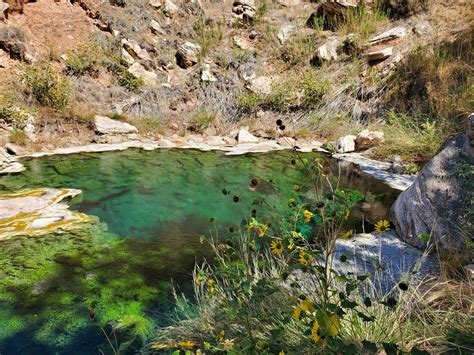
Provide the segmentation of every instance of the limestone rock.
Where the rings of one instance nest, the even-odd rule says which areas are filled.
[[[337,141],[333,143],[334,150],[338,153],[345,153],[355,151],[355,142],[356,136],[352,135],[348,135],[338,139]]]
[[[153,86],[157,84],[157,74],[154,72],[146,70],[140,63],[136,62],[128,69],[128,73],[129,72],[138,78],[142,79],[146,86]]]
[[[393,47],[383,47],[385,48],[374,49],[366,53],[365,56],[368,62],[375,62],[384,60],[393,55]]]
[[[154,8],[158,9],[162,7],[163,5],[163,0],[149,0],[148,4]]]
[[[28,151],[24,148],[18,145],[11,143],[7,143],[6,145],[5,143],[5,148],[8,153],[12,155],[25,155],[27,152]]]
[[[316,24],[320,25],[322,19],[323,28],[327,30],[334,30],[337,23],[344,21],[344,15],[347,10],[352,8],[356,8],[359,4],[361,0],[328,0],[321,3],[316,12],[311,15],[306,22],[308,27],[314,28]]]
[[[277,139],[277,143],[283,147],[288,148],[292,148],[296,146],[297,144],[295,139],[291,137],[281,137]]]
[[[125,122],[114,120],[104,116],[97,115],[94,120],[95,126],[95,131],[99,134],[129,134],[138,132],[137,128]]]
[[[317,62],[321,63],[327,61],[336,60],[338,57],[337,50],[340,45],[340,42],[336,39],[332,39],[334,40],[329,41],[323,45],[317,48],[317,53],[315,57],[312,62],[314,63]]]
[[[176,144],[173,142],[169,140],[165,139],[160,139],[158,142],[158,146],[161,148],[172,148],[176,147]]]
[[[216,82],[217,80],[217,79],[212,72],[209,64],[205,64],[203,67],[201,75],[201,80],[207,82]]]
[[[81,190],[69,189],[50,189],[46,188],[4,195],[0,196],[0,223],[1,227],[0,240],[18,235],[35,236],[48,233],[58,228],[71,228],[78,225],[78,223],[89,220],[84,214],[69,210],[69,206],[63,202],[63,201],[81,194]]]
[[[168,17],[173,17],[178,13],[179,9],[180,8],[176,5],[170,0],[165,0],[164,4],[163,9],[164,14]]]
[[[237,136],[237,140],[239,144],[242,143],[258,143],[259,141],[259,139],[253,135],[247,130],[243,128],[241,128]]]
[[[247,86],[248,89],[253,92],[260,95],[270,95],[272,92],[272,80],[270,77],[264,76],[259,76],[261,77],[257,77],[250,80],[248,85]]]
[[[302,0],[278,0],[277,3],[284,7],[289,7],[299,5],[302,3]]]
[[[430,160],[423,168],[412,185],[398,197],[391,209],[391,219],[395,226],[400,237],[408,243],[421,248],[425,247],[425,243],[419,237],[423,235],[431,235],[431,242],[439,246],[441,250],[457,250],[465,244],[466,238],[472,242],[474,233],[472,214],[469,210],[472,206],[473,190],[473,181],[471,175],[460,173],[473,168],[474,160],[474,149],[470,144],[468,134],[458,134],[446,142],[435,157]]]
[[[150,24],[150,28],[153,34],[158,35],[164,35],[165,33],[165,32],[161,26],[157,21],[153,20],[151,20]]]
[[[386,31],[369,39],[369,43],[372,44],[378,44],[402,38],[406,36],[407,32],[406,28],[402,26],[397,26]]]
[[[367,149],[380,144],[384,142],[384,133],[380,131],[370,131],[366,129],[359,133],[356,138],[355,142],[356,144],[357,150],[360,150]]]
[[[279,40],[282,45],[289,39],[294,30],[294,26],[292,24],[288,23],[289,24],[284,24],[281,28],[277,36]]]
[[[248,21],[252,21],[254,18],[256,14],[256,8],[255,1],[253,0],[237,0],[233,2],[232,12],[234,16],[242,20]]]
[[[227,145],[227,143],[222,137],[216,136],[209,136],[204,139],[204,141],[205,143],[211,146],[223,146]]]
[[[23,32],[20,28],[14,27],[7,27],[0,28],[0,48],[9,54],[10,58],[17,60],[27,61],[27,52],[25,42],[26,44],[26,38]]]
[[[239,48],[244,50],[248,50],[252,48],[252,45],[248,39],[244,37],[240,36],[234,36],[233,39],[234,44]]]
[[[201,49],[199,45],[189,42],[185,42],[184,44],[179,45],[177,50],[176,57],[177,63],[181,68],[186,69],[194,65],[198,62],[198,55]]]
[[[9,4],[8,4],[4,2],[0,2],[0,21],[6,20],[8,16],[8,12],[7,12],[9,8]]]
[[[122,41],[122,45],[123,47],[133,59],[138,60],[142,60],[151,61],[152,59],[147,50],[142,48],[141,47],[136,40],[131,40],[123,39]]]
[[[126,63],[130,65],[134,63],[135,61],[134,57],[131,54],[130,56],[129,52],[124,48],[121,49],[121,54],[122,58]]]

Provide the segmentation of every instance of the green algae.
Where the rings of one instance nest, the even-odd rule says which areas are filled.
[[[230,227],[239,228],[241,220],[249,216],[253,200],[260,197],[275,197],[284,201],[291,196],[294,185],[303,185],[306,179],[300,168],[291,164],[292,153],[286,152],[228,158],[219,153],[166,150],[147,152],[128,149],[122,152],[50,157],[23,161],[27,169],[22,175],[0,177],[0,193],[12,193],[20,190],[45,187],[81,189],[83,194],[71,201],[71,209],[96,217],[74,230],[58,231],[33,238],[19,236],[0,242],[0,353],[98,353],[97,349],[109,350],[100,327],[109,333],[112,328],[117,330],[120,342],[144,342],[154,325],[165,325],[173,302],[170,280],[182,291],[191,290],[191,273],[196,261],[209,256],[209,249],[198,241],[201,234],[209,234],[210,230],[227,233]],[[373,180],[348,169],[342,169],[342,185],[365,192],[367,202],[379,207],[377,218],[385,214],[398,193]],[[249,182],[254,176],[259,178],[258,191],[248,191]],[[240,203],[232,202],[233,195],[240,195]],[[318,158],[318,154],[306,154],[307,159]],[[256,216],[263,217],[259,209]]]

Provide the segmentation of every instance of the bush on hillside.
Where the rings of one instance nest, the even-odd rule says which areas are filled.
[[[69,81],[65,76],[56,70],[48,63],[40,63],[36,64],[23,66],[21,77],[27,88],[30,94],[39,104],[56,109],[63,109],[68,105],[71,95],[71,90]]]

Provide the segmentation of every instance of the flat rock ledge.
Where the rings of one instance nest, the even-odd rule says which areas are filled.
[[[360,170],[387,184],[391,187],[398,190],[403,191],[412,185],[416,178],[416,175],[402,174],[393,173],[390,170],[392,166],[390,163],[382,162],[370,159],[363,156],[358,153],[346,153],[342,154],[335,154],[334,158],[355,164],[360,168]]]
[[[81,194],[81,191],[76,189],[59,189],[41,188],[10,194],[6,194],[0,195],[0,240],[10,238],[17,235],[28,236],[36,236],[48,233],[60,229],[65,230],[77,227],[80,223],[90,220],[87,215],[77,212],[69,210],[69,206],[64,201]]]

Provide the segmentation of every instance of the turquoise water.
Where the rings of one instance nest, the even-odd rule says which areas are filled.
[[[118,152],[49,157],[25,161],[26,171],[20,175],[0,177],[0,193],[39,187],[64,187],[81,189],[84,193],[71,203],[71,208],[98,217],[80,230],[34,238],[20,237],[0,242],[0,354],[59,353],[90,354],[110,352],[101,328],[108,334],[122,322],[134,320],[134,331],[122,328],[116,332],[120,340],[135,339],[128,351],[132,352],[140,346],[139,329],[144,333],[157,325],[166,325],[173,305],[170,282],[185,294],[191,295],[191,275],[195,262],[210,257],[209,248],[200,242],[200,236],[211,233],[230,234],[229,230],[237,230],[250,217],[253,200],[260,196],[285,203],[295,185],[304,185],[306,177],[300,166],[291,164],[292,152],[282,152],[226,158],[222,153],[174,150],[158,150],[154,151],[129,150]],[[342,186],[365,192],[366,200],[357,214],[371,220],[385,217],[398,192],[350,168],[341,169]],[[250,191],[248,185],[253,177],[260,179],[257,191]],[[321,155],[311,153],[303,155],[308,161]],[[257,217],[264,218],[263,211],[256,210]],[[337,163],[331,162],[333,170],[338,171]],[[237,194],[240,199],[237,204],[232,200]]]

